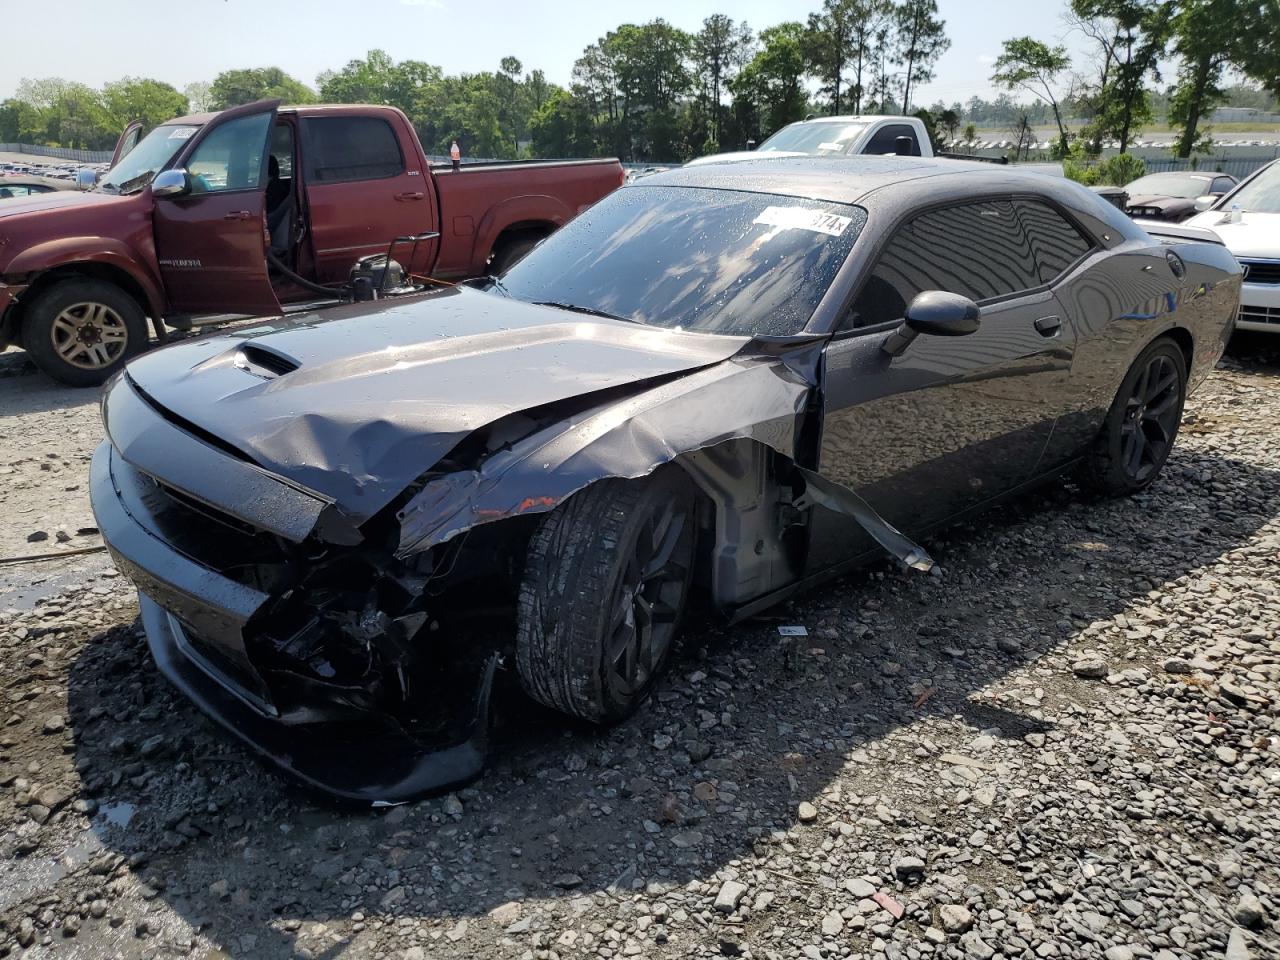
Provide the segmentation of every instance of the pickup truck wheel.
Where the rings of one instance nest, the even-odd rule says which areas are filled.
[[[74,279],[57,283],[37,295],[26,308],[23,318],[23,345],[39,368],[55,379],[72,386],[95,386],[103,383],[132,357],[143,350],[147,341],[146,319],[141,308],[129,294],[107,282],[89,279]]]
[[[668,468],[640,481],[605,480],[573,496],[545,518],[531,540],[519,598],[516,659],[521,685],[532,698],[557,710],[597,724],[618,722],[634,712],[647,696],[669,662],[689,590],[695,537],[694,498],[690,483],[678,469]]]
[[[526,256],[541,240],[542,236],[525,234],[515,236],[503,242],[496,248],[491,257],[489,267],[490,274],[494,276],[500,276]]]

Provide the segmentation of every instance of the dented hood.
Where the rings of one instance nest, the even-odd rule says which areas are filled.
[[[469,289],[453,288],[422,297],[343,306],[318,314],[177,345],[143,356],[129,365],[127,375],[153,405],[189,430],[331,500],[358,523],[373,515],[471,432],[511,413],[709,366],[736,354],[748,338],[671,331],[535,305]]]

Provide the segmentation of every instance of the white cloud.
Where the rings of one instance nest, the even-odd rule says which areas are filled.
[[[984,64],[991,64],[995,62],[996,58],[994,55],[986,54],[980,54],[977,58],[977,62]],[[402,0],[402,2],[408,2],[408,0]]]

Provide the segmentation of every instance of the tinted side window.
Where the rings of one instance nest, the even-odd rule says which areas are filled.
[[[920,149],[913,127],[905,124],[891,124],[878,129],[862,152],[869,155],[896,154],[896,141],[898,137],[909,137],[912,143],[911,156],[921,156]]]
[[[1231,178],[1225,177],[1219,177],[1214,179],[1210,192],[1219,193],[1227,193],[1235,184]]]
[[[1018,200],[1017,205],[1031,243],[1032,249],[1039,266],[1039,275],[1045,283],[1053,281],[1090,250],[1093,245],[1078,229],[1050,205],[1040,201]]]
[[[919,293],[934,289],[960,294],[977,301],[993,299],[1042,285],[1024,230],[1009,201],[986,201],[941,209],[923,215],[900,227],[881,255],[843,327],[863,327],[901,319],[909,302]]]
[[[402,173],[405,167],[398,140],[389,123],[377,117],[320,117],[304,119],[307,148],[307,163],[310,179],[315,182],[337,182],[389,178]]]

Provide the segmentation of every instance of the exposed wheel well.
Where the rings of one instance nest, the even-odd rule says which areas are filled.
[[[22,298],[5,319],[4,336],[10,340],[18,343],[18,334],[21,324],[24,305],[50,286],[62,280],[74,278],[85,278],[103,281],[118,287],[130,295],[137,303],[145,316],[151,317],[152,312],[144,290],[126,271],[106,264],[94,263],[72,263],[53,268],[38,275],[23,293]],[[159,318],[152,317],[153,323],[157,323],[157,334]]]
[[[514,242],[537,241],[551,234],[557,228],[554,223],[543,221],[523,221],[509,225],[503,229],[495,239],[490,252],[490,259],[505,246]]]

